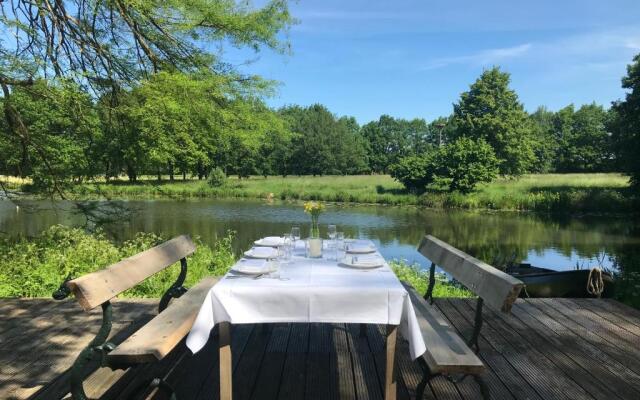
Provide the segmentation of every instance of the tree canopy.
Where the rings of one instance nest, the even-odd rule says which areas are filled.
[[[633,185],[636,190],[640,192],[640,53],[634,57],[632,64],[627,67],[627,74],[622,80],[622,87],[627,90],[625,99],[617,102],[613,106],[614,118],[611,124],[615,142],[615,148],[620,160],[620,165],[625,172],[629,173]]]
[[[530,170],[535,160],[532,137],[533,133],[533,127],[529,118],[518,98],[517,94],[509,88],[510,76],[495,67],[483,72],[476,82],[471,85],[469,91],[462,93],[459,102],[454,105],[453,120],[455,127],[454,133],[456,137],[468,137],[475,140],[482,139],[492,146],[500,163],[500,173],[506,175],[520,175]]]

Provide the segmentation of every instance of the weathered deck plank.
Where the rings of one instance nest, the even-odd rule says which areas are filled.
[[[485,378],[494,399],[517,400],[568,399],[623,400],[640,398],[640,312],[610,300],[574,299],[518,300],[510,317],[485,309],[485,324],[479,341],[482,360],[489,366]],[[232,328],[232,358],[235,399],[335,399],[382,400],[385,360],[383,326],[367,325],[365,336],[360,335],[360,325],[348,324],[275,324],[265,326],[239,325]],[[79,349],[85,345],[99,326],[99,311],[87,313],[66,302],[58,303],[44,299],[0,299],[0,360],[5,361],[0,368],[0,399],[56,399],[68,396],[68,369]],[[182,343],[160,363],[114,372],[106,368],[99,369],[86,379],[86,390],[93,396],[106,400],[131,397],[144,381],[163,375],[183,399],[218,399],[218,366],[217,337],[214,329],[209,342],[201,352],[193,356]],[[155,314],[155,302],[151,300],[123,300],[114,303],[114,334],[133,329]],[[416,386],[421,378],[419,366],[409,359],[407,342],[400,340],[397,346],[398,399],[414,398]],[[479,398],[478,389],[472,379],[454,383],[437,377],[430,384],[424,398],[439,400],[465,400]],[[460,334],[466,337],[470,334],[473,321],[473,301],[460,299],[436,299],[436,306]],[[143,390],[133,398],[166,399],[163,393]]]

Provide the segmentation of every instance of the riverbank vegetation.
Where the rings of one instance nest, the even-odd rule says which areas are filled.
[[[67,277],[78,277],[103,268],[124,258],[131,256],[168,240],[151,233],[139,233],[132,239],[119,244],[108,239],[103,232],[88,233],[81,229],[54,225],[34,238],[0,239],[0,262],[4,266],[0,271],[0,297],[49,297]],[[223,276],[233,264],[236,258],[232,249],[233,234],[229,233],[210,246],[203,243],[196,238],[197,251],[188,258],[188,272],[185,285],[189,288],[206,276]],[[168,289],[178,276],[180,270],[177,264],[157,274],[124,293],[122,297],[143,297],[158,298]],[[428,273],[402,261],[393,261],[391,266],[397,275],[411,284],[421,293],[425,293]],[[439,282],[433,294],[437,297],[467,297],[471,294],[460,286],[447,280],[444,276],[438,276]]]
[[[294,201],[301,200],[319,200],[333,202],[379,204],[390,205],[416,205],[434,208],[461,209],[524,210],[546,212],[605,212],[618,213],[633,212],[638,204],[634,197],[629,195],[629,178],[621,174],[609,173],[594,173],[590,174],[537,174],[525,175],[518,178],[501,178],[487,184],[479,185],[476,191],[468,194],[450,193],[444,190],[431,190],[421,194],[411,193],[388,175],[332,176],[314,177],[308,176],[268,177],[230,178],[218,186],[211,186],[206,181],[190,180],[158,183],[155,178],[141,179],[135,184],[123,181],[88,183],[73,187],[72,194],[78,199],[96,199],[197,198],[246,198]]]

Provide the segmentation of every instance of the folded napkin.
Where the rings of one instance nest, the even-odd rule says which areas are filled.
[[[252,274],[259,273],[268,272],[270,268],[270,262],[266,260],[262,259],[249,259],[243,258],[236,263],[232,269],[239,272]]]
[[[277,250],[273,248],[269,247],[254,247],[247,252],[245,254],[261,258],[271,257],[275,257],[277,254]]]
[[[273,236],[270,236],[260,239],[260,243],[265,245],[272,246],[276,246],[282,244],[284,240],[282,237]]]
[[[361,255],[357,256],[352,256],[352,264],[362,266],[375,266],[382,265],[384,261],[380,256],[376,255]]]

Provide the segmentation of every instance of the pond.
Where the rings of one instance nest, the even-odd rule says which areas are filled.
[[[384,256],[390,259],[402,259],[427,267],[427,261],[414,250],[424,234],[430,233],[487,262],[510,260],[558,270],[599,267],[615,270],[624,269],[638,270],[633,264],[640,256],[640,220],[635,218],[603,216],[563,217],[521,213],[497,213],[429,210],[411,207],[395,207],[356,205],[328,205],[326,213],[321,216],[322,229],[328,224],[334,224],[349,237],[369,238],[376,242]],[[238,254],[256,239],[268,235],[280,235],[290,230],[292,225],[301,225],[303,234],[308,231],[309,221],[300,204],[241,200],[152,200],[148,201],[129,201],[118,203],[132,213],[104,227],[115,240],[124,240],[141,231],[154,232],[168,237],[183,233],[200,236],[205,243],[214,241],[229,230],[236,231],[235,250]],[[83,216],[73,212],[70,202],[22,201],[19,208],[6,201],[0,201],[0,233],[11,236],[23,235],[34,236],[49,226],[58,223],[81,226],[87,223]],[[93,206],[102,207],[107,203],[93,202]]]

